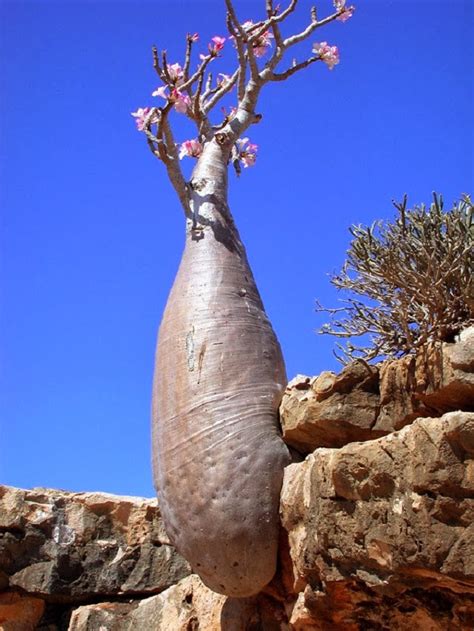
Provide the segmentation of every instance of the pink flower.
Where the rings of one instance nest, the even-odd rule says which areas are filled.
[[[243,164],[245,168],[250,167],[255,165],[257,156],[258,145],[250,143],[248,138],[242,138],[237,140],[236,144],[238,148],[238,158]]]
[[[159,96],[165,99],[174,104],[175,110],[180,113],[186,113],[188,108],[191,104],[191,98],[186,94],[180,92],[178,88],[173,88],[169,96],[166,92],[167,86],[161,86],[151,94],[153,96]]]
[[[319,43],[314,43],[312,51],[318,55],[319,55],[320,59],[325,62],[330,70],[339,63],[339,52],[337,46],[331,46],[326,42],[321,42]]]
[[[193,157],[197,158],[201,155],[203,148],[201,144],[196,138],[192,140],[187,140],[183,142],[180,146],[179,153],[179,158],[181,159],[186,156],[189,157]]]
[[[354,12],[355,8],[353,5],[346,7],[346,0],[333,0],[333,3],[336,9],[340,14],[336,19],[342,22],[344,22],[351,18]]]
[[[355,9],[355,7],[354,6],[350,6],[341,13],[336,19],[339,21],[344,22],[351,18]]]
[[[197,32],[192,35],[188,34],[188,37],[190,41],[195,42],[199,40],[199,34]]]
[[[179,63],[176,63],[171,65],[167,63],[167,70],[171,80],[175,83],[179,84],[182,83],[183,77],[183,70]]]
[[[174,102],[174,106],[176,111],[180,113],[186,113],[188,108],[191,104],[191,100],[189,96],[185,94],[180,92],[176,87],[171,94],[170,100]]]
[[[209,43],[209,51],[212,55],[216,55],[223,49],[226,38],[218,36],[215,36],[211,38],[211,42],[214,44]]]
[[[152,94],[152,96],[158,96],[163,98],[167,100],[168,96],[166,93],[166,86],[161,86],[155,90]]]
[[[148,118],[152,110],[150,107],[146,107],[144,108],[138,108],[136,112],[132,112],[131,115],[136,118],[136,124],[138,131],[143,131],[145,128],[147,121],[148,123]],[[156,122],[156,118],[157,117],[153,116],[151,122]]]
[[[253,44],[253,51],[256,57],[261,57],[267,52],[268,48],[272,45],[271,41],[274,37],[270,31],[266,31],[261,35],[257,39]],[[244,31],[248,31],[254,24],[252,20],[248,20],[241,25]]]

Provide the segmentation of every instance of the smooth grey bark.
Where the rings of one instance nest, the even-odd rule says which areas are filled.
[[[280,347],[263,307],[244,249],[227,204],[227,177],[229,150],[214,139],[207,143],[193,173],[191,184],[191,209],[196,213],[200,230],[193,230],[192,222],[188,217],[184,252],[159,330],[153,391],[153,455],[154,477],[164,521],[172,542],[212,590],[232,596],[243,597],[257,593],[271,580],[276,568],[279,521],[279,498],[284,468],[289,461],[288,451],[281,438],[278,423],[278,406],[287,381]]]
[[[189,185],[180,169],[177,148],[169,119],[174,97],[162,108],[152,108],[141,125],[152,153],[165,164],[169,179],[175,189],[187,219],[186,243],[182,259],[164,314],[159,333],[153,392],[153,455],[155,483],[166,528],[174,544],[210,588],[232,596],[248,596],[259,592],[271,579],[275,571],[279,525],[278,506],[284,466],[290,461],[288,451],[281,439],[278,424],[278,405],[287,380],[280,348],[264,309],[227,203],[227,172],[230,155],[238,171],[238,141],[249,127],[263,118],[256,110],[260,91],[266,83],[283,81],[324,57],[319,52],[278,71],[287,51],[310,36],[318,28],[338,18],[345,9],[342,5],[329,17],[319,21],[315,9],[311,8],[309,24],[301,31],[284,39],[279,25],[295,11],[298,0],[291,0],[285,10],[273,5],[273,0],[265,0],[266,19],[247,27],[239,21],[232,0],[225,0],[227,28],[235,46],[238,66],[228,81],[214,86],[208,67],[221,50],[210,45],[194,74],[189,73],[194,36],[187,35],[182,84],[169,76],[166,51],[153,50],[153,66],[170,95],[178,88],[191,99],[186,113],[196,124],[199,141],[205,145]],[[237,109],[214,127],[208,115],[235,86],[237,90]],[[262,37],[271,31],[275,45],[263,65],[257,59]]]

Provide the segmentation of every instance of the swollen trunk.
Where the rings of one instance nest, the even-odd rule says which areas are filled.
[[[153,395],[153,455],[155,483],[165,524],[172,542],[211,589],[228,595],[242,597],[257,593],[272,579],[276,564],[279,523],[278,508],[283,469],[290,459],[280,436],[277,421],[278,407],[286,378],[280,347],[265,312],[242,246],[227,205],[227,159],[214,140],[206,146],[193,174],[193,200],[203,231],[193,232],[189,221],[184,254],[165,311],[159,333]]]

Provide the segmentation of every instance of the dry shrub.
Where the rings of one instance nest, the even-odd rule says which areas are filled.
[[[370,360],[402,356],[431,341],[452,341],[459,331],[474,322],[474,283],[473,279],[474,259],[473,251],[474,239],[473,204],[466,194],[449,211],[444,211],[442,197],[434,194],[434,199],[428,209],[424,204],[407,210],[407,197],[400,203],[393,202],[398,214],[393,222],[379,221],[369,227],[353,226],[349,229],[353,237],[341,272],[330,277],[331,283],[339,290],[346,292],[342,307],[335,309],[322,308],[318,303],[317,310],[331,314],[331,323],[323,326],[319,332],[345,338],[363,337],[365,345],[357,346],[350,341],[336,345],[342,354],[335,353],[339,360],[346,363],[355,359]]]

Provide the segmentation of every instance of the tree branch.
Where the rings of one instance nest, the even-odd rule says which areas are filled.
[[[169,103],[163,108],[154,108],[150,113],[143,129],[147,139],[147,144],[154,155],[164,163],[170,180],[179,198],[186,215],[190,212],[188,189],[180,166],[178,153],[168,118],[168,114],[173,104]],[[155,134],[152,133],[151,128],[152,124],[156,124],[157,129]]]
[[[186,44],[185,61],[183,69],[183,77],[186,82],[189,77],[189,73],[191,61],[191,54],[193,42],[192,36],[188,32],[186,39]]]
[[[168,114],[180,96],[175,91],[190,98],[191,103],[184,113],[196,123],[200,137],[211,141],[219,132],[219,143],[233,143],[251,125],[259,121],[262,117],[255,112],[261,87],[269,81],[281,82],[320,59],[320,56],[313,55],[281,72],[275,70],[289,48],[308,38],[315,29],[332,21],[340,15],[340,11],[318,22],[315,9],[311,9],[311,21],[304,30],[284,39],[280,30],[280,24],[294,12],[299,0],[290,0],[284,10],[275,6],[275,0],[265,0],[266,19],[243,26],[239,21],[233,0],[225,0],[227,29],[236,49],[238,64],[229,81],[220,82],[212,88],[212,75],[208,71],[208,65],[218,54],[218,49],[210,45],[208,54],[204,56],[193,74],[191,69],[193,44],[197,37],[187,34],[186,38],[185,57],[182,72],[168,66],[166,49],[159,54],[157,48],[153,47],[153,66],[158,76],[170,92],[166,106],[155,110],[161,114],[157,120],[157,132],[153,134],[148,123],[144,128],[149,146],[155,155],[165,163],[170,178],[184,205],[187,198],[186,188],[179,164],[179,156],[174,139]],[[222,124],[212,127],[208,117],[210,111],[237,85],[237,109],[234,116],[225,116]],[[264,68],[259,69],[257,55],[260,57],[263,52],[271,52]],[[274,41],[274,52],[269,51],[271,34]],[[180,111],[186,108],[176,105]]]
[[[162,53],[162,69],[164,78],[164,82],[169,86],[174,86],[174,84],[169,74],[168,67],[167,58],[167,54],[165,50],[163,50]]]
[[[283,43],[285,50],[294,45],[304,40],[309,37],[320,24],[317,20],[316,16],[316,12],[314,7],[312,7],[311,12],[311,21],[309,25],[301,32],[285,39]],[[336,18],[338,14],[334,14],[334,19]]]
[[[206,69],[208,65],[213,57],[214,56],[210,54],[206,56],[206,57],[199,66],[195,73],[186,81],[178,88],[182,91],[186,90],[191,87],[195,82],[200,80],[203,76]]]
[[[194,116],[197,122],[203,119],[204,114],[201,108],[201,103],[200,99],[204,80],[204,73],[201,73],[198,79],[198,84],[192,101],[193,105],[192,107]]]
[[[321,58],[316,56],[310,58],[303,62],[294,65],[285,71],[281,73],[272,73],[270,80],[273,81],[283,81],[285,80],[297,72],[307,67]]]
[[[164,80],[163,79],[163,71],[161,67],[159,62],[158,51],[156,46],[153,46],[152,48],[153,62],[153,66],[160,79]]]
[[[206,114],[214,108],[214,107],[223,96],[232,90],[240,76],[241,69],[239,67],[234,73],[228,82],[226,82],[224,86],[219,86],[215,92],[213,98],[208,101],[209,102],[203,104],[202,108],[204,113]],[[207,96],[213,95],[212,89]],[[207,95],[203,95],[203,99]]]
[[[274,36],[275,42],[277,48],[283,49],[283,39],[277,22],[273,18],[277,16],[273,7],[273,0],[267,0],[266,6],[266,10],[268,18],[267,23],[269,23],[272,30]],[[266,31],[263,31],[262,33],[262,34]]]
[[[245,93],[245,89],[247,69],[247,60],[241,38],[238,35],[237,31],[234,27],[230,13],[227,11],[226,22],[227,28],[230,34],[234,39],[237,51],[237,55],[240,69],[238,87],[238,100],[241,101],[244,97]]]
[[[260,80],[258,67],[253,49],[253,42],[252,38],[249,38],[248,34],[243,28],[238,19],[231,0],[225,0],[226,5],[234,33],[233,35],[237,45],[245,45],[247,59],[249,64],[251,77],[255,83]]]

